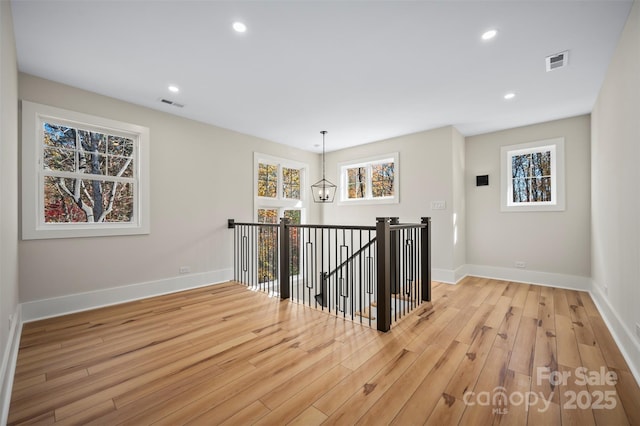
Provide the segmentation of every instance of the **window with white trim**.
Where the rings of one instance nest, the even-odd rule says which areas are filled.
[[[288,218],[291,224],[301,224],[305,219],[307,203],[306,178],[308,166],[302,163],[258,153],[254,153],[255,180],[254,193],[254,217],[257,223],[277,224],[282,217]],[[277,261],[277,233],[275,228],[262,226],[259,230],[257,247],[259,263],[257,272],[259,283],[273,282],[276,278],[275,274]],[[290,250],[292,275],[297,274],[299,269],[300,249],[300,240],[298,234],[298,228],[290,228],[291,246]]]
[[[22,239],[57,238],[141,234],[149,233],[148,190],[148,129],[144,127],[23,101],[22,105],[23,125],[23,208]]]
[[[361,203],[365,204],[386,203],[399,203],[399,173],[398,152],[381,156],[356,161],[346,162],[338,164],[338,170],[340,178],[340,204]]]
[[[258,220],[258,209],[265,208],[274,208],[278,209],[279,218],[285,209],[305,210],[307,204],[306,177],[308,166],[302,163],[255,152],[254,157],[254,203],[255,209],[254,218]]]
[[[554,139],[501,147],[501,204],[502,211],[560,211],[565,209],[564,184],[564,138]]]

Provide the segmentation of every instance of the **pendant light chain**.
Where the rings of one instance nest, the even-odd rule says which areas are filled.
[[[319,203],[332,203],[334,199],[337,188],[334,184],[326,180],[325,142],[325,136],[328,131],[324,130],[320,132],[322,135],[322,180],[311,186],[314,202]]]

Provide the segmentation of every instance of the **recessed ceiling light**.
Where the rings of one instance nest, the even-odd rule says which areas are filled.
[[[169,85],[168,88],[168,90],[174,93],[178,93],[179,92],[179,88],[177,86],[173,85]]]
[[[515,93],[511,92],[504,94],[504,99],[507,100],[509,100],[515,98]]]
[[[487,31],[482,34],[481,38],[486,41],[487,40],[493,39],[497,34],[497,30],[493,29]]]
[[[247,28],[245,24],[241,22],[234,22],[233,25],[233,29],[237,32],[242,33],[246,32]]]

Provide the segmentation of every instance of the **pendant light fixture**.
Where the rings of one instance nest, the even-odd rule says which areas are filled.
[[[322,137],[322,180],[319,181],[311,186],[314,202],[319,203],[332,203],[334,199],[337,187],[332,183],[325,179],[325,136],[328,131],[321,131]]]

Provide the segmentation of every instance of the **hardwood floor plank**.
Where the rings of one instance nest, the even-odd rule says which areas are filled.
[[[596,424],[592,409],[578,409],[576,398],[579,393],[586,390],[584,386],[580,386],[576,383],[575,372],[575,368],[559,365],[558,370],[566,379],[562,379],[557,387],[560,403],[562,424],[585,426],[591,426]],[[543,381],[549,383],[549,378]]]
[[[600,316],[590,316],[589,319],[593,331],[599,347],[605,359],[607,366],[620,370],[623,370],[629,372],[629,368],[604,321]]]
[[[537,318],[539,307],[539,298],[541,289],[539,286],[535,286],[531,285],[525,301],[524,307],[523,316],[533,318]]]
[[[342,380],[353,372],[339,364],[328,370],[316,368],[324,373],[315,379],[302,380],[304,387],[293,395],[284,400],[269,413],[258,420],[255,424],[260,425],[271,425],[281,423],[287,423],[297,417],[316,400],[322,396],[336,383]],[[267,396],[278,393],[275,390]]]
[[[287,426],[309,426],[320,425],[326,420],[327,416],[319,410],[312,406],[310,406],[302,413],[297,417],[287,424]]]
[[[616,389],[619,400],[622,404],[626,413],[628,420],[631,425],[640,425],[640,389],[632,374],[627,371],[621,370],[613,370],[617,373]]]
[[[429,417],[444,392],[444,389],[451,380],[453,375],[468,352],[470,346],[453,340],[450,345],[418,387],[407,400],[392,422],[395,425],[423,424]]]
[[[404,349],[391,360],[374,376],[361,385],[361,389],[353,394],[342,406],[332,413],[324,424],[331,425],[355,424],[359,418],[365,414],[391,386],[413,363],[418,356],[414,353]]]
[[[576,339],[575,333],[573,329],[571,318],[556,313],[556,337],[557,345],[558,363],[568,367],[576,368],[582,365]]]
[[[492,424],[497,416],[502,413],[504,409],[508,409],[509,404],[508,395],[504,394],[504,398],[500,398],[494,399],[495,394],[505,388],[509,363],[509,352],[499,348],[495,347],[490,350],[486,361],[476,383],[471,386],[457,399],[461,401],[468,401],[461,420],[461,424],[485,425]],[[490,404],[485,404],[481,396],[482,394],[490,395],[492,400]],[[437,413],[433,412],[432,416]]]
[[[394,418],[402,407],[406,399],[406,394],[413,394],[443,355],[446,350],[437,345],[428,345],[416,360],[391,386],[378,401],[375,405],[371,408],[358,420],[357,425],[365,426],[377,423],[382,424],[389,424]]]
[[[527,316],[523,316],[520,322],[514,346],[509,365],[509,369],[528,376],[532,376],[532,371],[535,353],[536,335],[538,320]]]
[[[22,332],[9,413],[9,424],[141,425],[146,424],[333,424],[460,425],[474,424],[519,425],[557,424],[578,425],[640,424],[640,389],[588,293],[466,276],[457,286],[433,282],[432,299],[393,324],[388,334],[290,301],[282,301],[231,282],[24,324]],[[578,367],[616,372],[617,382],[581,384],[575,381]],[[509,406],[469,405],[468,392],[510,395]],[[600,391],[616,404],[606,409],[572,406],[572,392],[591,404]],[[572,374],[570,381],[552,387],[548,378],[552,374]],[[528,407],[517,398],[527,396],[538,405]]]
[[[621,401],[615,384],[610,384],[606,383],[605,377],[609,371],[599,348],[591,345],[580,344],[578,345],[583,365],[586,370],[581,376],[586,377],[578,377],[577,371],[574,376],[580,383],[587,382],[582,385],[582,391],[585,391],[590,397],[585,405],[591,407],[597,424],[629,425],[629,421],[624,407]],[[607,401],[599,398],[600,395],[605,396],[613,402],[609,405]],[[577,402],[579,408],[581,402],[579,399]],[[590,377],[596,380],[591,381]]]
[[[254,424],[260,419],[267,415],[270,411],[261,401],[257,400],[228,419],[220,424],[223,425],[227,425],[231,426],[238,425]]]

